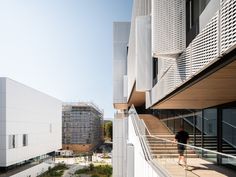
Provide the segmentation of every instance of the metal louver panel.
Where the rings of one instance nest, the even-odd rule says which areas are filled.
[[[236,1],[234,0],[226,0],[223,2],[223,6],[221,10],[221,53],[223,53],[228,49],[236,45]]]
[[[218,49],[218,11],[217,13],[210,21],[198,36],[193,40],[191,44],[192,56],[192,75],[201,69],[214,59],[216,58],[219,52]]]
[[[175,56],[183,51],[186,46],[185,41],[185,1],[181,0],[152,0],[152,52],[153,52],[155,56]]]
[[[137,65],[136,56],[136,18],[140,16],[143,16],[150,15],[151,11],[151,0],[133,0],[133,7],[132,12],[131,27],[130,32],[129,43],[128,48],[129,46],[128,55],[127,69],[128,81],[128,94],[127,98],[131,97],[130,96],[136,80],[136,63]]]

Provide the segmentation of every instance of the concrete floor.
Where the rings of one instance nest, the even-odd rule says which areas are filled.
[[[175,177],[211,177],[236,177],[236,171],[231,170],[227,168],[220,166],[199,158],[191,158],[187,159],[187,169],[184,168],[184,165],[178,165],[177,163],[178,159],[176,158],[174,159],[154,159],[154,162],[158,164],[165,169],[166,169],[170,176]]]

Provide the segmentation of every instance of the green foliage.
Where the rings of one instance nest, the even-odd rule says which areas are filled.
[[[46,172],[39,176],[42,177],[61,177],[63,175],[64,171],[65,170],[69,168],[64,164],[58,164],[57,166],[53,167],[54,168],[49,167],[47,172]]]
[[[89,168],[82,168],[84,169],[80,169],[75,172],[75,174],[81,174],[88,173],[90,171]]]
[[[90,163],[89,168],[90,171],[93,171],[94,169],[94,164],[92,163]]]
[[[111,139],[112,141],[112,121],[108,121],[110,122],[106,122],[104,126],[104,136]]]
[[[99,175],[95,174],[94,174],[90,177],[99,177]]]
[[[75,172],[75,174],[92,174],[92,177],[106,176],[109,177],[112,175],[112,166],[110,165],[103,165],[95,166],[92,164],[90,164],[88,168],[86,168],[80,169]]]
[[[96,174],[97,173],[103,175],[111,176],[112,174],[112,166],[110,165],[103,165],[101,166],[102,165],[95,167]]]

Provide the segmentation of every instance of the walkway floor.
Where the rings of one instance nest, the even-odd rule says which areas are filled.
[[[227,168],[221,166],[217,166],[217,165],[202,159],[198,158],[191,158],[187,160],[187,162],[188,166],[186,170],[185,169],[183,165],[178,165],[177,163],[178,159],[176,158],[174,159],[157,159],[153,160],[158,164],[160,165],[165,169],[166,169],[170,176],[177,177],[185,177],[183,176],[192,177],[235,177],[236,175],[236,171],[231,170]]]

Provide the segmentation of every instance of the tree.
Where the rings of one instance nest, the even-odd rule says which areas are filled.
[[[110,138],[112,141],[112,121],[108,121],[110,122],[106,122],[104,126],[104,135],[106,138]]]

